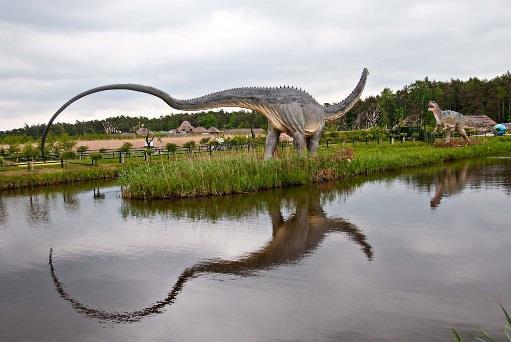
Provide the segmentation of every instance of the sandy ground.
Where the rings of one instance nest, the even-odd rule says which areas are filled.
[[[128,139],[124,140],[120,139],[110,140],[77,140],[77,146],[87,146],[89,150],[97,150],[101,148],[112,149],[118,149],[126,142],[133,144],[133,148],[143,148],[146,140],[142,139]],[[155,138],[153,141],[154,147],[159,148],[164,148],[167,143],[173,143],[180,146],[189,141],[195,141],[197,144],[203,137],[209,137],[214,138],[214,136],[208,135],[184,135],[186,136],[167,137],[159,138]]]
[[[128,142],[132,143],[134,148],[143,148],[146,141],[142,138],[140,139],[131,139],[93,140],[78,140],[76,146],[87,146],[89,150],[97,150],[101,148],[112,149],[117,149],[122,146],[123,143]],[[159,138],[154,138],[153,143],[155,148],[165,148],[166,143],[173,143],[180,146],[190,141],[194,141],[198,144],[202,138],[208,138],[213,139],[218,135],[210,134],[188,134],[184,135],[178,135]],[[238,135],[246,136],[250,135],[250,129],[237,129],[235,130],[227,130],[218,136],[226,137]],[[258,135],[264,134],[264,130],[258,129],[254,132]]]
[[[109,149],[117,149],[123,145],[126,142],[133,144],[133,148],[143,148],[145,143],[145,139],[141,138],[139,139],[120,139],[98,140],[77,140],[76,147],[83,146],[87,146],[88,150],[98,150],[102,148]],[[164,149],[167,143],[173,143],[180,146],[192,140],[198,143],[202,138],[207,137],[213,139],[217,136],[213,134],[188,134],[184,135],[178,135],[159,138],[154,138],[153,143],[155,148],[160,148]],[[238,135],[246,136],[250,136],[250,129],[233,129],[224,131],[220,136],[227,137]],[[284,133],[280,136],[281,141],[286,140],[291,141],[292,139]],[[256,129],[254,134],[258,135],[265,134],[265,131],[261,129]],[[4,148],[8,147],[6,144]]]

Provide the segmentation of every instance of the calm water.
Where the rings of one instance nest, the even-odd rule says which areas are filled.
[[[358,179],[336,184],[271,191],[257,194],[189,200],[146,202],[121,200],[118,186],[87,185],[5,194],[0,194],[0,341],[263,341],[365,341],[450,340],[450,325],[468,333],[478,324],[496,333],[505,324],[498,303],[511,307],[511,159],[495,158],[456,164],[447,168],[425,169],[382,179]]]

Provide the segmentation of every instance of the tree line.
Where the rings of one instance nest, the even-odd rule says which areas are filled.
[[[464,81],[457,79],[452,79],[448,81],[433,81],[426,77],[424,80],[419,80],[396,91],[386,88],[377,96],[370,96],[356,104],[352,110],[342,120],[335,124],[341,129],[361,129],[376,126],[387,128],[391,128],[395,126],[413,126],[434,125],[434,117],[427,111],[428,101],[435,100],[443,110],[448,109],[456,111],[466,115],[486,115],[498,122],[511,122],[511,75],[509,71],[504,74],[489,80],[474,77]]]

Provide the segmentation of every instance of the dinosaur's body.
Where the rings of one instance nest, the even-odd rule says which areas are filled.
[[[270,158],[274,153],[280,132],[285,133],[292,137],[297,150],[302,151],[306,148],[313,153],[317,147],[326,122],[335,120],[345,115],[347,111],[353,107],[360,97],[365,85],[368,73],[367,69],[364,69],[361,79],[355,89],[346,99],[339,103],[331,106],[322,106],[310,95],[305,91],[291,87],[264,88],[260,87],[235,88],[206,95],[198,98],[186,100],[179,100],[162,91],[152,87],[133,84],[115,84],[91,89],[76,96],[61,107],[50,120],[45,129],[42,143],[43,147],[45,138],[49,128],[58,115],[71,104],[81,98],[94,93],[109,90],[131,90],[146,93],[160,98],[171,107],[178,110],[193,111],[224,107],[239,107],[260,112],[269,120],[265,157]]]
[[[468,137],[465,131],[467,124],[465,117],[460,113],[450,110],[446,110],[442,111],[436,102],[430,101],[429,104],[428,111],[432,112],[435,118],[436,124],[435,131],[439,129],[447,131],[446,142],[449,142],[452,132],[456,130],[466,141],[469,141]]]

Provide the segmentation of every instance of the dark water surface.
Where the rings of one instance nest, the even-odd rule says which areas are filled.
[[[118,186],[85,185],[0,194],[0,341],[226,341],[426,341],[450,339],[450,325],[466,333],[479,324],[495,334],[505,324],[498,302],[511,309],[511,158],[489,158],[376,179],[357,179],[333,184],[291,188],[254,194],[188,200],[140,202],[122,200]]]

